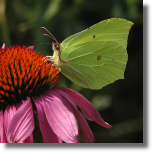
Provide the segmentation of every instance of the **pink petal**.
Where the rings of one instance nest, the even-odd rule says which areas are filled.
[[[78,130],[77,121],[75,117],[75,115],[72,109],[69,105],[66,100],[60,99],[54,94],[50,92],[52,90],[49,90],[49,92],[47,92],[41,96],[42,100],[42,102],[46,116],[47,119],[51,127],[56,135],[64,141],[70,143],[74,143],[78,142],[78,138],[77,140],[78,134]]]
[[[12,142],[20,143],[25,140],[25,139],[31,135],[34,129],[34,121],[32,105],[31,100],[32,99],[28,98],[27,99],[20,107],[16,112],[9,125],[7,133],[7,139],[9,143],[14,143]]]
[[[4,111],[0,110],[0,143],[3,143],[4,139],[3,141],[4,137],[4,133],[3,120],[3,112]]]
[[[94,141],[94,137],[92,132],[87,122],[83,116],[78,110],[74,102],[69,96],[70,95],[68,95],[64,92],[60,90],[57,90],[59,91],[55,93],[61,98],[61,95],[67,99],[71,104],[80,122],[82,133],[83,137],[83,141],[86,143],[93,143]],[[55,90],[51,91],[54,92],[55,92]]]
[[[51,128],[46,118],[44,110],[42,103],[42,102],[41,98],[37,96],[38,97],[34,97],[34,99],[33,99],[36,105],[38,114],[38,118],[41,132],[42,134],[44,144],[45,143],[62,143],[62,140],[56,136],[52,129]]]
[[[11,121],[11,120],[16,112],[16,108],[13,104],[13,106],[10,105],[6,107],[4,114],[4,124],[5,132],[7,133],[8,128]]]
[[[92,120],[104,127],[111,129],[112,129],[112,126],[108,124],[108,123],[103,120],[98,112],[90,102],[83,96],[79,93],[71,89],[63,87],[54,87],[54,89],[57,89],[65,91],[73,100],[76,104],[77,105],[80,107],[87,119],[88,118],[90,120]]]
[[[4,128],[3,121],[3,112],[4,111],[0,110],[0,143],[7,143],[7,141]]]
[[[77,115],[79,119],[81,127],[83,139],[83,142],[88,143],[94,143],[94,137],[92,132],[87,122],[83,116],[79,111],[77,114]]]
[[[5,47],[5,43],[4,42],[1,48],[2,49],[6,48]]]
[[[27,48],[33,50],[34,46],[30,46]]]
[[[33,143],[33,132],[29,137],[24,140],[23,143]]]

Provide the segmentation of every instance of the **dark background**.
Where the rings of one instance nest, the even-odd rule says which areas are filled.
[[[135,23],[129,33],[127,50],[128,54],[128,60],[125,72],[125,79],[116,81],[112,84],[108,85],[100,90],[93,90],[82,88],[73,83],[60,73],[61,82],[57,85],[71,88],[79,92],[92,102],[101,115],[104,120],[112,125],[114,129],[112,130],[106,129],[91,121],[88,122],[94,134],[96,143],[143,143],[143,1],[141,0],[42,0],[27,0],[23,1],[19,0],[10,1],[6,0],[0,0],[0,46],[5,41],[6,46],[15,45],[24,45],[29,46],[34,45],[37,52],[40,52],[44,55],[53,55],[51,43],[53,41],[49,38],[40,36],[46,31],[39,29],[42,26],[46,27],[56,38],[60,43],[69,36],[87,28],[100,21],[110,18],[124,18]]]

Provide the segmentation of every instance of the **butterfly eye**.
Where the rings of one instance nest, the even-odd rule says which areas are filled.
[[[54,44],[55,48],[58,50],[60,50],[60,48],[59,44],[55,43]]]

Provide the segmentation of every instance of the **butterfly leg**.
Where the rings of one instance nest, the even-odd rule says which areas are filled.
[[[44,62],[47,61],[47,60],[52,62],[53,60],[54,62],[53,58],[54,60],[53,56],[45,56],[47,57],[43,58]]]

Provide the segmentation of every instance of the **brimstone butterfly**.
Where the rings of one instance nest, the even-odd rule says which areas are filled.
[[[52,47],[54,52],[53,56],[47,56],[48,60],[54,62],[54,65],[68,78],[75,83],[83,87],[93,89],[99,89],[119,79],[123,79],[128,56],[126,50],[128,34],[131,27],[133,23],[124,19],[112,18],[98,23],[87,29],[71,36],[65,39],[60,45],[56,39],[46,28],[42,27],[41,28],[46,30],[50,35],[46,34],[42,34],[48,36],[52,38],[55,42]]]

